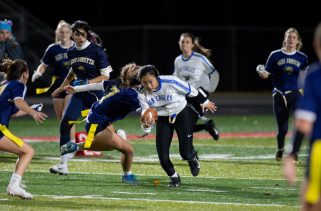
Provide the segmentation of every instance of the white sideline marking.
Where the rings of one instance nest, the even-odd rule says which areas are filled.
[[[136,193],[132,192],[127,192],[113,191],[112,193],[129,194],[127,195],[156,195],[156,193],[140,193],[134,192]]]
[[[194,201],[188,200],[190,201],[176,200],[167,200],[153,199],[133,198],[125,198],[105,197],[92,195],[76,196],[68,196],[48,195],[33,195],[38,196],[48,197],[56,199],[68,199],[73,198],[78,199],[95,199],[108,200],[129,201],[137,201],[158,202],[170,202],[177,203],[198,204],[206,204],[221,205],[225,205],[246,206],[252,206],[257,207],[255,206],[262,207],[292,207],[299,208],[299,206],[292,206],[280,204],[258,204],[238,203],[228,203],[222,202],[198,201]]]
[[[230,191],[216,190],[202,189],[186,189],[186,191],[197,192],[208,192],[221,193],[225,193]]]
[[[255,189],[259,189],[274,190],[284,190],[284,187],[251,187],[251,188]],[[286,188],[286,190],[296,191],[300,190],[297,188]]]

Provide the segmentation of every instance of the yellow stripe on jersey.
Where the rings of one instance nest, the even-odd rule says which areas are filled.
[[[321,161],[320,157],[321,151],[321,139],[317,139],[314,143],[312,147],[310,161],[309,178],[307,190],[305,196],[306,201],[309,203],[314,204],[319,200],[320,196],[321,175]]]
[[[95,135],[95,134],[98,124],[91,124],[86,140],[84,146],[85,149],[89,149],[90,148]]]
[[[16,144],[21,148],[23,146],[24,142],[25,141],[23,141],[19,138],[11,133],[8,128],[5,125],[1,125],[0,123],[0,130],[4,135],[5,136],[10,140],[14,142]]]

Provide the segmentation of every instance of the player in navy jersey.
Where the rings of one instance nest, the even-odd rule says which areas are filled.
[[[7,69],[6,81],[0,84],[0,150],[3,151],[12,153],[17,155],[18,157],[15,167],[15,170],[12,176],[9,184],[7,188],[7,194],[20,197],[24,199],[29,199],[33,198],[32,194],[28,193],[21,184],[21,180],[24,173],[32,159],[35,150],[29,145],[13,134],[8,129],[11,116],[18,117],[27,114],[33,117],[37,123],[41,123],[46,119],[47,115],[41,112],[35,111],[28,105],[24,99],[27,89],[26,84],[29,77],[29,72],[27,64],[24,60],[17,59],[13,61],[8,60],[1,64],[1,71]]]
[[[67,50],[75,44],[71,39],[72,32],[71,25],[63,20],[58,23],[55,33],[55,43],[48,46],[41,60],[41,64],[37,68],[37,69],[32,76],[32,82],[41,77],[44,73],[48,67],[53,67],[52,79],[52,83],[50,87],[44,89],[36,88],[37,94],[41,94],[47,91],[51,93],[59,87],[62,83],[66,77],[70,68],[70,64],[67,55]],[[53,105],[56,116],[60,122],[61,120],[63,111],[66,107],[70,101],[71,95],[67,95],[65,91],[53,97]],[[72,127],[71,132],[71,140],[75,140],[75,127]]]
[[[309,66],[309,72],[306,77],[304,83],[304,95],[300,100],[294,115],[295,117],[295,127],[305,135],[310,138],[309,144],[307,164],[306,167],[305,179],[302,186],[301,195],[301,205],[302,210],[321,210],[321,193],[320,189],[321,179],[321,162],[320,158],[321,148],[321,93],[320,85],[321,77],[321,21],[315,29],[313,44],[316,53],[319,61]],[[284,167],[284,175],[288,182],[292,185],[296,182],[296,169],[293,162],[294,158],[292,154],[285,158]],[[294,145],[301,144],[294,141]]]
[[[99,46],[90,42],[91,38],[90,28],[87,22],[79,20],[72,24],[72,37],[75,43],[75,45],[68,50],[67,54],[71,67],[64,81],[52,94],[53,98],[64,91],[64,87],[70,84],[75,77],[76,79],[73,83],[74,86],[93,83],[97,83],[109,79],[109,75],[112,70],[104,50]],[[81,114],[82,110],[89,109],[91,105],[103,96],[103,91],[100,90],[96,91],[90,91],[73,94],[69,103],[63,115],[60,125],[60,147],[70,141],[70,130],[73,124]],[[67,164],[69,156],[67,153],[66,155],[61,156],[61,162],[49,169],[51,173],[57,173],[61,175],[69,174]]]
[[[281,160],[283,155],[286,135],[288,131],[288,127],[289,117],[295,108],[297,102],[302,96],[302,88],[299,84],[299,80],[305,72],[308,66],[308,59],[307,55],[301,52],[302,42],[298,31],[294,28],[289,28],[285,33],[281,49],[273,51],[269,56],[265,65],[258,65],[256,69],[258,74],[263,79],[267,79],[270,75],[272,79],[273,89],[272,93],[273,99],[273,108],[278,128],[277,139],[277,150],[275,158],[278,162]],[[301,144],[304,136],[301,132],[294,132],[293,141],[299,141]]]
[[[122,181],[131,184],[136,182],[136,177],[131,172],[131,166],[133,158],[133,147],[128,142],[118,135],[116,134],[112,124],[116,121],[123,119],[128,114],[132,111],[137,110],[140,106],[137,96],[138,94],[135,88],[140,84],[137,78],[139,68],[136,64],[132,63],[124,66],[121,71],[119,80],[104,81],[100,83],[72,87],[72,86],[65,87],[66,91],[73,93],[77,92],[77,93],[90,90],[101,90],[105,92],[105,95],[98,101],[93,104],[87,117],[86,122],[86,129],[88,136],[85,142],[77,144],[70,142],[61,147],[62,154],[73,152],[78,150],[89,149],[96,151],[118,150],[122,153],[121,162],[123,172]]]
[[[198,116],[191,107],[187,105],[186,97],[197,97],[203,109],[207,109],[213,112],[217,109],[214,103],[208,100],[204,92],[197,90],[186,82],[175,76],[160,76],[158,71],[154,65],[146,65],[141,68],[139,75],[139,79],[144,89],[140,90],[139,97],[142,109],[142,113],[150,107],[155,108],[158,113],[158,119],[156,125],[156,147],[160,163],[162,167],[170,178],[169,187],[178,187],[181,183],[180,177],[174,168],[174,166],[169,157],[169,151],[173,136],[174,130],[177,132],[179,144],[179,149],[181,157],[189,163],[190,169],[193,176],[197,176],[200,171],[200,166],[197,155],[193,145],[193,129]],[[143,124],[143,128],[147,133],[151,128],[155,122],[152,118],[149,122]]]
[[[179,46],[182,54],[176,57],[174,64],[174,75],[187,82],[195,88],[198,89],[202,89],[207,96],[215,91],[219,82],[219,74],[217,70],[211,63],[208,58],[211,56],[211,50],[207,49],[200,45],[199,38],[189,33],[184,33],[180,35]],[[219,140],[219,132],[215,126],[215,124],[212,119],[203,124],[195,124],[194,132],[205,130],[210,133],[210,134],[215,140]],[[204,113],[201,108],[196,98],[187,98],[188,103],[192,105],[198,113],[202,120],[204,117]]]

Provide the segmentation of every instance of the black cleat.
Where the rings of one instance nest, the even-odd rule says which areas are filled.
[[[195,177],[199,175],[200,169],[200,164],[197,158],[198,157],[194,157],[192,160],[188,161],[190,168],[190,170],[193,176]]]
[[[212,136],[214,140],[218,140],[219,138],[219,132],[217,128],[215,126],[215,122],[214,124],[213,120],[210,120],[206,122],[205,125],[205,130]]]
[[[284,149],[281,149],[277,150],[275,157],[276,162],[277,161],[281,161],[283,156]]]
[[[179,187],[181,183],[181,180],[179,174],[178,177],[170,177],[170,182],[168,183],[168,187]]]

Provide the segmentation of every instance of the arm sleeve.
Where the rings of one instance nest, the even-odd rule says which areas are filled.
[[[83,92],[88,91],[99,90],[104,91],[104,87],[103,82],[105,81],[100,82],[102,83],[94,83],[83,85],[73,87],[76,91],[77,92]]]

